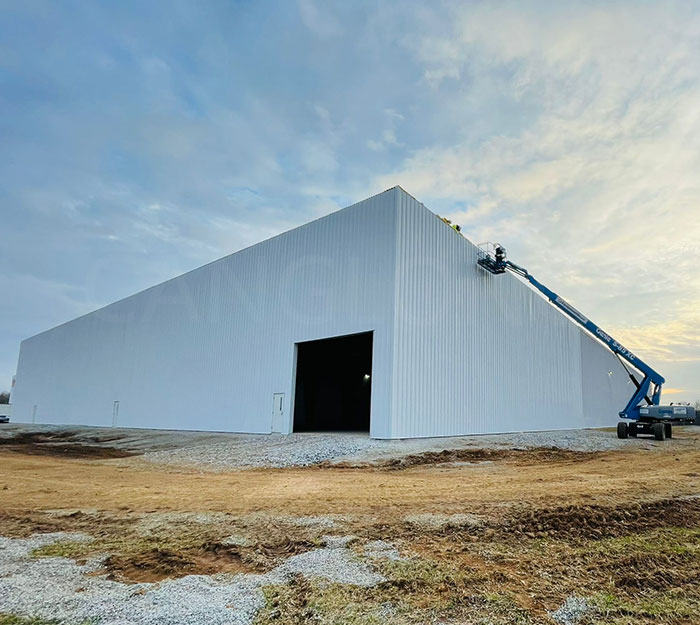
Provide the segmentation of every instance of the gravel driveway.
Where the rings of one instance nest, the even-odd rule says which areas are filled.
[[[675,428],[676,438],[662,442],[647,438],[619,440],[611,430],[566,430],[416,439],[388,440],[371,439],[366,433],[299,433],[287,435],[273,434],[266,435],[102,428],[79,426],[33,426],[16,424],[0,427],[0,440],[35,433],[48,439],[48,444],[72,444],[107,447],[139,453],[144,460],[151,463],[197,467],[210,471],[260,467],[277,468],[307,466],[322,463],[375,463],[417,454],[447,450],[492,449],[500,450],[515,449],[551,448],[587,452],[633,449],[655,450],[697,445],[700,428]]]
[[[466,449],[511,449],[554,448],[576,451],[591,452],[624,449],[655,449],[661,446],[683,446],[696,443],[695,439],[688,440],[674,439],[660,443],[646,438],[619,440],[614,432],[602,430],[563,430],[557,431],[422,439],[388,440],[370,439],[366,434],[346,433],[309,433],[285,435],[242,435],[213,442],[202,442],[173,449],[145,453],[144,457],[148,462],[196,466],[212,470],[224,470],[245,467],[282,467],[305,466],[322,462],[339,463],[374,463],[421,453]]]

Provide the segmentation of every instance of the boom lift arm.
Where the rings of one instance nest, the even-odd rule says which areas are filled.
[[[661,389],[665,381],[664,377],[585,316],[565,300],[540,282],[525,269],[507,259],[505,248],[499,244],[486,243],[479,246],[479,250],[477,263],[490,273],[498,275],[508,271],[524,278],[556,307],[595,337],[601,341],[616,355],[627,372],[636,390],[624,408],[618,415],[622,418],[641,422],[639,426],[641,431],[652,430],[655,422],[668,423],[664,433],[670,435],[670,423],[692,423],[695,418],[694,408],[687,406],[660,406]],[[643,375],[641,382],[623,362],[624,360]],[[636,435],[637,426],[633,430]]]

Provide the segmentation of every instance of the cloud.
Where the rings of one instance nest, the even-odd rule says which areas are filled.
[[[471,240],[501,240],[515,259],[663,371],[673,386],[700,395],[697,335],[700,247],[700,13],[692,3],[368,3],[297,2],[192,4],[175,0],[166,9],[154,3],[98,5],[24,5],[5,12],[0,23],[0,220],[0,282],[21,295],[7,304],[0,339],[0,388],[9,384],[20,339],[399,183],[434,211],[460,222]]]
[[[664,386],[663,391],[664,395],[673,395],[682,394],[686,393],[686,389],[670,388],[666,386]]]
[[[615,330],[616,338],[633,351],[645,354],[659,362],[689,363],[700,364],[700,310],[680,310],[675,313],[674,318],[659,323],[619,328]]]
[[[358,166],[356,145],[364,155],[366,138],[381,132],[385,122],[383,107],[376,111],[356,87],[358,78],[370,76],[371,53],[349,55],[330,37],[344,38],[340,19],[314,3],[259,5],[232,4],[193,8],[190,3],[174,1],[165,9],[151,5],[73,6],[59,11],[49,5],[24,6],[4,11],[0,26],[0,136],[0,277],[9,292],[22,294],[6,302],[0,336],[0,390],[10,384],[20,339],[363,198],[370,178],[359,171],[375,166],[368,158]],[[379,45],[381,30],[364,32],[368,49]],[[361,16],[352,18],[356,27],[365,21]],[[331,82],[343,74],[346,84]]]
[[[377,187],[405,179],[410,191],[462,225],[473,241],[498,240],[508,246],[511,256],[653,362],[699,362],[700,287],[700,181],[700,15],[689,5],[616,5],[574,4],[544,10],[542,5],[453,5],[442,25],[445,32],[426,35],[406,43],[422,65],[425,88],[438,92],[457,82],[470,82],[453,111],[454,140],[412,151],[392,172],[377,177]],[[491,102],[494,120],[499,109],[513,113],[516,119],[488,132],[471,132],[474,94],[500,92]]]
[[[369,139],[367,143],[368,148],[376,152],[392,148],[400,148],[404,146],[397,138],[397,125],[406,118],[400,113],[392,109],[385,109],[384,112],[386,121],[385,126],[381,133],[380,137],[375,139]]]
[[[322,39],[329,39],[338,36],[341,32],[341,26],[338,20],[331,14],[327,11],[322,11],[313,0],[299,0],[299,6],[303,22],[309,30]]]

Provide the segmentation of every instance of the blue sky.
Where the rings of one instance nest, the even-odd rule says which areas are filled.
[[[700,6],[697,2],[467,3],[437,2],[150,2],[0,2],[0,389],[9,387],[22,339],[204,263],[399,184],[434,211],[455,218],[471,241],[500,240],[510,255],[666,375],[669,399],[700,400]]]

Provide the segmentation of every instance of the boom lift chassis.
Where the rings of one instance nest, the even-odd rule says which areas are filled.
[[[657,440],[672,438],[672,425],[688,425],[696,422],[695,408],[688,405],[660,405],[661,389],[665,381],[662,376],[562,298],[538,281],[525,269],[508,260],[505,248],[498,243],[486,243],[479,245],[477,264],[490,273],[496,275],[510,272],[526,280],[557,308],[601,342],[614,353],[627,372],[636,390],[623,410],[618,413],[621,418],[632,422],[620,421],[617,425],[617,434],[619,438],[635,437],[639,434],[653,435]],[[643,377],[639,381],[627,365],[637,370]]]

